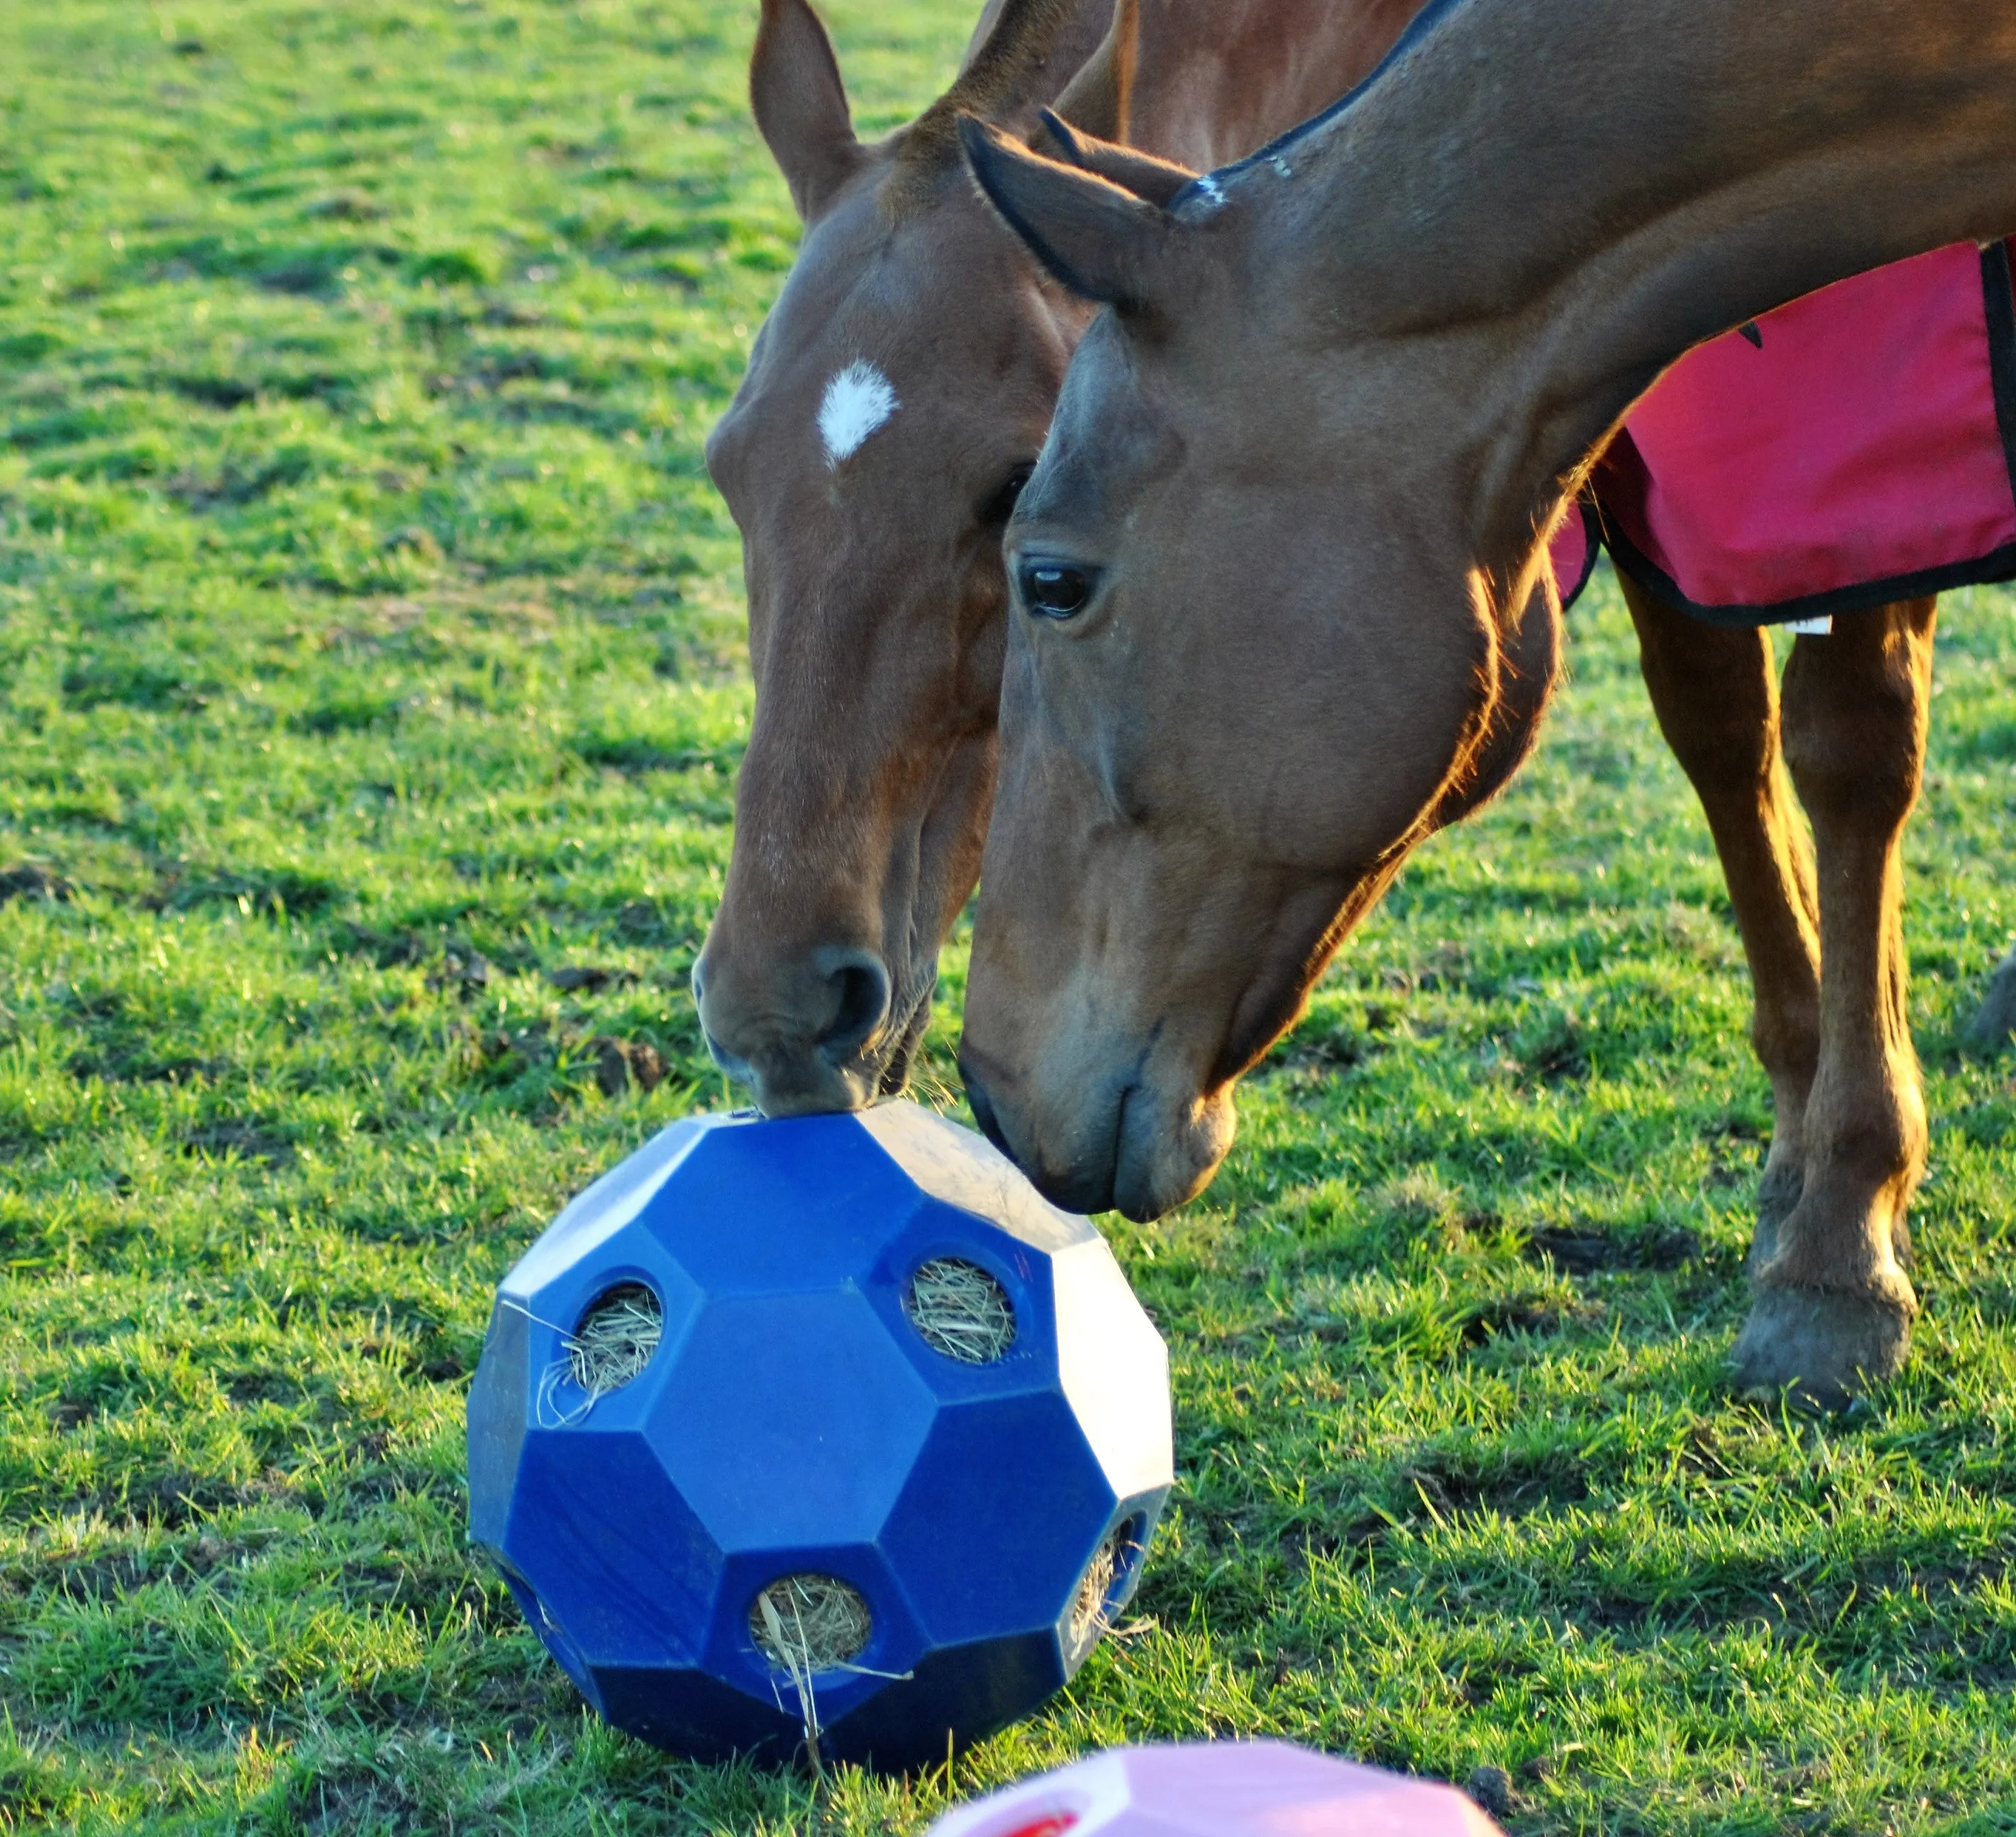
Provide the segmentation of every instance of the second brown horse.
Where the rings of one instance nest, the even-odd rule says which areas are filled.
[[[1042,160],[974,123],[967,142],[988,194],[1060,279],[1110,307],[1079,348],[1043,459],[1011,520],[1007,549],[1018,602],[1003,701],[1004,768],[987,849],[962,1059],[975,1111],[1053,1198],[1150,1217],[1199,1190],[1229,1144],[1235,1080],[1290,1024],[1341,938],[1488,755],[1543,566],[1540,538],[1629,405],[1690,345],[1834,279],[1957,240],[1995,243],[2016,222],[2016,18],[1996,0],[1815,0],[1792,12],[1727,0],[1463,0],[1438,16],[1367,92],[1265,160],[1181,194],[1135,183],[1132,154],[1079,147],[1081,168]],[[1799,639],[1785,680],[1784,742],[1818,845],[1816,877],[1782,811],[1777,705],[1755,637],[1716,648],[1690,633],[1717,695],[1683,730],[1682,752],[1706,793],[1759,985],[1759,1036],[1780,1100],[1751,1315],[1736,1352],[1745,1380],[1837,1400],[1902,1359],[1917,1302],[1899,1256],[1927,1128],[1905,1008],[1899,836],[1919,787],[1928,704],[1933,608],[1924,601],[1845,618],[1831,637]],[[1687,665],[1654,636],[1647,651],[1655,690]],[[1568,117],[1535,99],[1575,96]]]

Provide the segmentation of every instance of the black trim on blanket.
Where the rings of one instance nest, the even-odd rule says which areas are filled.
[[[1576,499],[1573,510],[1582,520],[1585,539],[1585,553],[1581,572],[1571,585],[1564,587],[1557,582],[1561,609],[1564,614],[1582,594],[1601,557],[1603,531],[1600,515],[1592,497],[1586,492]]]
[[[2006,240],[1984,245],[1981,250],[1984,302],[1993,398],[2012,492],[2016,492],[2016,294],[2013,294],[2010,251]]]
[[[1616,566],[1670,607],[1712,624],[1754,628],[1849,614],[1969,585],[2001,583],[2016,578],[2016,542],[2004,545],[1978,558],[1872,582],[1859,583],[1762,605],[1709,605],[1693,601],[1611,521],[1603,523],[1604,541]]]

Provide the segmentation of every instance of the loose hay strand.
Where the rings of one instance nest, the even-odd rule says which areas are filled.
[[[564,1345],[569,1374],[574,1384],[592,1397],[599,1397],[632,1381],[646,1369],[662,1339],[664,1324],[663,1307],[654,1291],[643,1284],[630,1283],[609,1290],[591,1306]]]
[[[914,1273],[903,1297],[905,1313],[919,1334],[934,1350],[964,1363],[985,1364],[998,1361],[1013,1346],[1017,1333],[1014,1309],[1003,1285],[988,1271],[964,1259],[939,1258],[923,1263]]]

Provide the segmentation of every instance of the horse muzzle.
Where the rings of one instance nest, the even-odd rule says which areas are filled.
[[[693,972],[693,990],[709,1052],[718,1068],[750,1090],[763,1114],[772,1117],[861,1109],[881,1095],[896,1055],[906,1057],[915,1017],[894,1015],[892,977],[884,960],[869,950],[835,946],[816,946],[799,957],[767,964],[761,977],[750,975],[711,940]]]
[[[1236,1115],[1228,1089],[1207,1097],[1187,1097],[1172,1103],[1135,1067],[1103,1080],[1066,1079],[1055,1086],[1012,1072],[990,1058],[970,1032],[959,1061],[970,1108],[988,1137],[1018,1164],[1047,1198],[1066,1209],[1085,1214],[1115,1209],[1136,1223],[1153,1220],[1185,1202],[1207,1184],[1231,1144]]]

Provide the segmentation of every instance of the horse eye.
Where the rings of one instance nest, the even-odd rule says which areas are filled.
[[[1019,586],[1024,604],[1031,613],[1041,617],[1066,620],[1080,611],[1092,597],[1096,577],[1085,570],[1055,562],[1033,560],[1024,563],[1019,571]]]
[[[981,514],[983,522],[992,524],[1005,523],[1013,511],[1021,494],[1033,473],[1033,465],[1026,463],[1017,466],[983,506]]]

